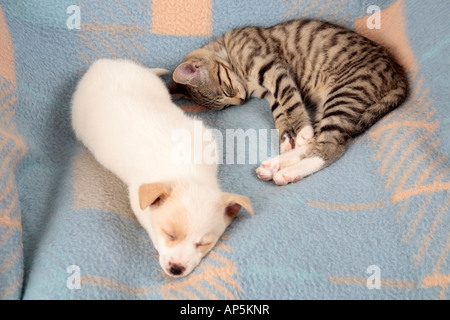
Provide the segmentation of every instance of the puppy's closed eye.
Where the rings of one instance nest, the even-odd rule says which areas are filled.
[[[176,239],[175,233],[174,235],[173,233],[163,230],[162,231],[164,235],[168,241],[175,241]]]
[[[207,243],[196,243],[195,246],[197,248],[206,248],[212,244],[213,243],[209,242]]]

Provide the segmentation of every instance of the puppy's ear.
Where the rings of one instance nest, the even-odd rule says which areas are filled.
[[[244,207],[253,217],[253,209],[250,201],[247,197],[240,195],[228,193],[223,193],[222,198],[226,208],[225,211],[225,215],[230,218],[232,219],[236,217],[242,207]]]
[[[177,97],[182,98],[192,99],[190,94],[186,88],[186,86],[175,82],[172,82],[170,86],[169,87],[169,92],[173,97]]]
[[[170,188],[168,184],[162,183],[152,183],[148,184],[144,184],[140,186],[138,191],[139,197],[139,202],[141,210],[143,210],[148,207],[154,205],[161,205],[164,200],[170,195]]]
[[[209,76],[208,71],[206,65],[202,62],[198,60],[190,60],[185,62],[184,62],[177,66],[173,73],[172,77],[175,82],[181,84],[189,85],[195,87],[199,86],[208,81],[209,81]]]

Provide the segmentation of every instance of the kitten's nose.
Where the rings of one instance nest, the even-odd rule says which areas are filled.
[[[177,265],[178,264],[173,264],[170,269],[171,270],[169,270],[172,275],[178,276],[182,274],[185,270],[185,267]]]
[[[245,99],[244,98],[240,98],[240,104],[242,105],[245,101]]]

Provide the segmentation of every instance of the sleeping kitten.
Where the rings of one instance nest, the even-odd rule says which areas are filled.
[[[192,51],[174,71],[170,90],[173,95],[185,96],[210,109],[219,110],[229,106],[242,104],[250,97],[264,98],[270,103],[275,122],[275,127],[279,130],[282,154],[263,163],[257,170],[259,178],[266,180],[274,179],[275,183],[282,185],[292,182],[315,172],[337,160],[344,153],[347,140],[364,132],[377,121],[404,101],[408,93],[408,85],[405,72],[385,48],[352,31],[330,23],[311,20],[295,20],[282,23],[269,28],[247,27],[234,29],[199,49]],[[313,120],[309,116],[305,106],[314,109]]]

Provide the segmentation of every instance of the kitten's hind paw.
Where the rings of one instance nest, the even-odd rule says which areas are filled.
[[[292,139],[290,135],[286,133],[287,134],[284,134],[281,140],[282,141],[280,145],[280,154],[290,151],[295,147],[295,143],[294,139]]]
[[[295,183],[299,181],[302,177],[300,176],[293,177],[288,174],[282,172],[278,172],[274,174],[273,179],[275,183],[276,184],[281,186],[286,185],[289,183]]]
[[[277,172],[273,174],[273,178],[274,182],[278,185],[285,185],[289,183],[294,183],[307,176],[323,168],[325,164],[325,162],[322,158],[318,157],[313,157],[309,158],[305,158],[298,163],[292,166],[282,169]]]

